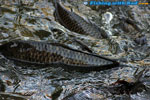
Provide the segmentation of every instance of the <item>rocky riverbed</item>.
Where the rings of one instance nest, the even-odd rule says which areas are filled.
[[[7,59],[0,54],[0,99],[3,100],[72,100],[139,100],[149,100],[150,98],[150,52],[150,5],[135,5],[117,6],[119,5],[111,6],[93,6],[84,4],[85,0],[61,0],[61,3],[67,10],[72,11],[82,17],[88,22],[96,25],[105,31],[105,33],[110,37],[106,39],[97,39],[93,37],[76,33],[69,30],[56,21],[53,13],[55,9],[52,0],[0,0],[0,45],[5,43],[16,39],[27,40],[41,41],[50,42],[56,42],[68,45],[72,48],[77,49],[84,51],[81,45],[74,41],[74,37],[88,46],[93,53],[110,58],[111,59],[115,59],[129,67],[123,67],[102,71],[97,72],[95,71],[87,73],[83,73],[74,71],[65,71],[61,68],[38,68],[34,65],[34,70],[31,65],[17,65],[12,61]],[[142,0],[138,2],[148,2],[148,0]]]

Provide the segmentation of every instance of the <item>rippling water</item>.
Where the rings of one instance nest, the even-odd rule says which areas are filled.
[[[56,21],[53,15],[54,7],[51,0],[0,0],[0,44],[13,40],[17,39],[28,40],[28,39],[37,41],[56,42],[62,43],[76,49],[82,50],[79,44],[73,41],[74,36],[79,40],[83,41],[92,51],[96,53],[113,59],[117,59],[121,62],[127,63],[129,67],[120,68],[116,68],[104,71],[96,72],[82,73],[73,71],[67,72],[60,68],[41,68],[41,66],[35,66],[20,64],[16,64],[12,61],[10,61],[1,55],[0,58],[0,99],[3,100],[27,100],[25,99],[34,100],[96,100],[105,99],[110,100],[125,100],[129,99],[134,100],[150,100],[150,92],[149,88],[150,84],[150,74],[149,70],[150,64],[150,29],[149,31],[150,23],[150,6],[109,6],[111,7],[105,6],[101,7],[87,6],[83,5],[83,0],[79,0],[75,1],[71,0],[62,0],[64,5],[66,9],[70,10],[71,7],[74,12],[85,18],[86,20],[90,20],[95,23],[104,30],[111,35],[111,39],[96,39],[92,37],[78,34],[79,33],[72,32],[65,28]],[[135,82],[137,78],[134,74],[138,67],[137,74],[145,68],[148,71],[144,71],[144,75],[140,76],[140,80],[146,87],[146,91],[143,87],[141,92],[135,93],[129,95],[125,94],[112,94],[110,91],[110,85],[118,80],[118,79],[123,80],[130,82]],[[134,88],[140,88],[138,86]],[[5,84],[5,89],[3,88]]]

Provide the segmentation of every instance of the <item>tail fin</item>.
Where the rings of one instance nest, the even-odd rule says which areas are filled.
[[[59,4],[60,0],[52,0],[52,2],[55,8],[57,8],[57,4]]]
[[[120,67],[132,67],[134,65],[129,65],[121,62],[119,66]]]

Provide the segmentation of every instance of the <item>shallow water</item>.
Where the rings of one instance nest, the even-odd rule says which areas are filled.
[[[149,69],[150,65],[150,29],[149,31],[150,24],[150,6],[118,6],[104,7],[104,9],[100,7],[87,6],[83,5],[83,0],[71,1],[73,0],[62,0],[65,7],[70,11],[69,5],[73,10],[73,11],[88,20],[88,19],[95,23],[106,31],[110,35],[110,39],[96,39],[92,37],[78,34],[79,33],[72,32],[65,28],[56,21],[53,15],[54,7],[51,0],[22,0],[22,4],[20,0],[0,0],[0,44],[13,40],[17,39],[28,40],[28,39],[37,41],[56,42],[62,43],[76,49],[82,50],[79,44],[73,41],[74,37],[88,45],[89,48],[94,52],[100,55],[114,59],[118,59],[121,63],[128,64],[129,67],[116,68],[104,71],[84,73],[72,71],[69,72],[65,71],[61,68],[38,68],[41,66],[35,66],[20,64],[22,65],[16,65],[14,62],[4,58],[1,54],[0,59],[0,78],[2,82],[0,81],[0,99],[5,100],[7,99],[12,100],[22,100],[26,99],[33,100],[56,100],[54,99],[63,100],[98,100],[102,99],[111,100],[125,100],[129,99],[134,100],[150,100],[150,92],[149,88],[150,84],[150,74],[149,70],[144,73],[139,80],[147,87],[147,92],[143,87],[141,92],[135,93],[129,95],[125,94],[115,94],[115,95],[110,92],[110,85],[115,82],[119,79],[124,80],[129,82],[133,82],[138,78],[134,76],[134,72],[139,69],[137,73],[141,71],[145,68]],[[5,93],[2,89],[1,86],[4,87],[2,84],[6,85],[5,86]],[[108,16],[112,16],[111,18]]]

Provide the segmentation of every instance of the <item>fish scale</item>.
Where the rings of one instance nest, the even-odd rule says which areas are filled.
[[[16,40],[4,44],[0,46],[0,53],[6,57],[6,58],[21,62],[23,62],[33,64],[52,65],[56,67],[62,67],[66,69],[74,69],[76,70],[81,69],[83,72],[83,68],[84,69],[91,71],[95,71],[108,69],[119,66],[119,63],[110,59],[93,54],[84,52],[79,50],[73,49],[65,45],[57,43],[49,43],[34,41]]]
[[[55,11],[54,13],[55,17],[59,23],[68,29],[72,31],[80,34],[89,35],[91,36],[99,39],[100,38],[108,38],[107,34],[104,30],[100,29],[97,25],[89,23],[86,21],[81,17],[75,13],[73,12],[71,12],[66,9],[62,6],[61,5],[58,0],[54,0]]]

